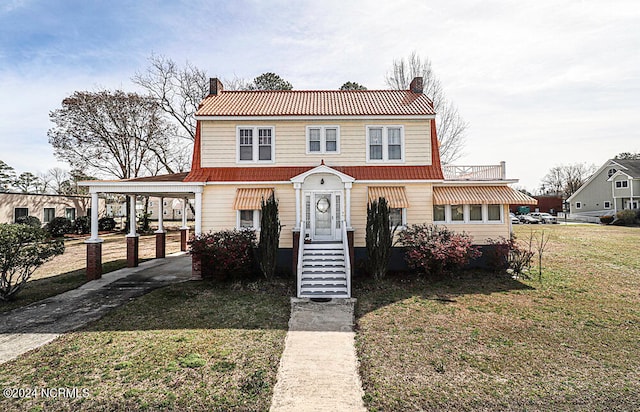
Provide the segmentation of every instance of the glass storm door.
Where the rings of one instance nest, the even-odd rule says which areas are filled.
[[[312,207],[314,214],[314,221],[313,240],[333,240],[334,234],[332,222],[334,221],[334,212],[335,208],[332,193],[316,193],[313,197],[314,201]]]

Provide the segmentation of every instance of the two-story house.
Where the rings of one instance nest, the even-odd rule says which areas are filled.
[[[639,209],[640,201],[640,160],[629,160],[611,159],[606,162],[571,196],[567,200],[570,206],[570,216],[575,218],[592,219],[597,222],[599,216],[608,215],[615,215],[618,211],[626,209]]]
[[[225,91],[220,80],[210,79],[210,95],[203,100],[196,114],[197,126],[191,173],[173,186],[181,185],[195,197],[195,233],[235,228],[259,230],[261,201],[273,194],[278,201],[280,222],[283,226],[280,241],[281,261],[290,261],[298,279],[298,296],[318,296],[341,297],[350,296],[350,280],[355,261],[364,258],[367,204],[383,196],[391,207],[391,226],[418,223],[434,223],[469,233],[478,244],[510,234],[509,203],[535,204],[535,200],[510,188],[503,165],[483,167],[445,167],[441,166],[435,124],[435,114],[431,100],[423,93],[422,78],[414,78],[409,90],[376,90],[354,91],[324,90],[262,91]],[[124,182],[129,185],[157,183],[159,178],[142,178]],[[101,190],[94,181],[91,193]]]

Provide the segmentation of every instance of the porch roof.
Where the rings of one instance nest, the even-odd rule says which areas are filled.
[[[508,204],[531,205],[537,204],[537,200],[526,195],[507,186],[435,186],[433,189],[433,201],[435,205],[454,204]]]

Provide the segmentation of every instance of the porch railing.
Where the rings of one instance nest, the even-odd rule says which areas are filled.
[[[486,165],[468,166],[446,165],[442,166],[442,168],[445,180],[469,180],[473,181],[492,180],[506,180],[506,162],[502,162],[498,165]]]
[[[347,228],[346,221],[342,219],[342,236],[344,257],[347,288],[347,295],[350,299],[351,295],[351,266],[349,250],[349,243],[347,235]]]
[[[298,250],[297,271],[297,297],[301,297],[302,276],[303,266],[304,246],[304,242],[306,231],[306,222],[302,220],[300,230]]]

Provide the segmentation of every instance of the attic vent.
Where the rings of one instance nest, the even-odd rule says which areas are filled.
[[[618,171],[617,170],[613,168],[608,170],[608,178],[609,178],[614,174]]]

